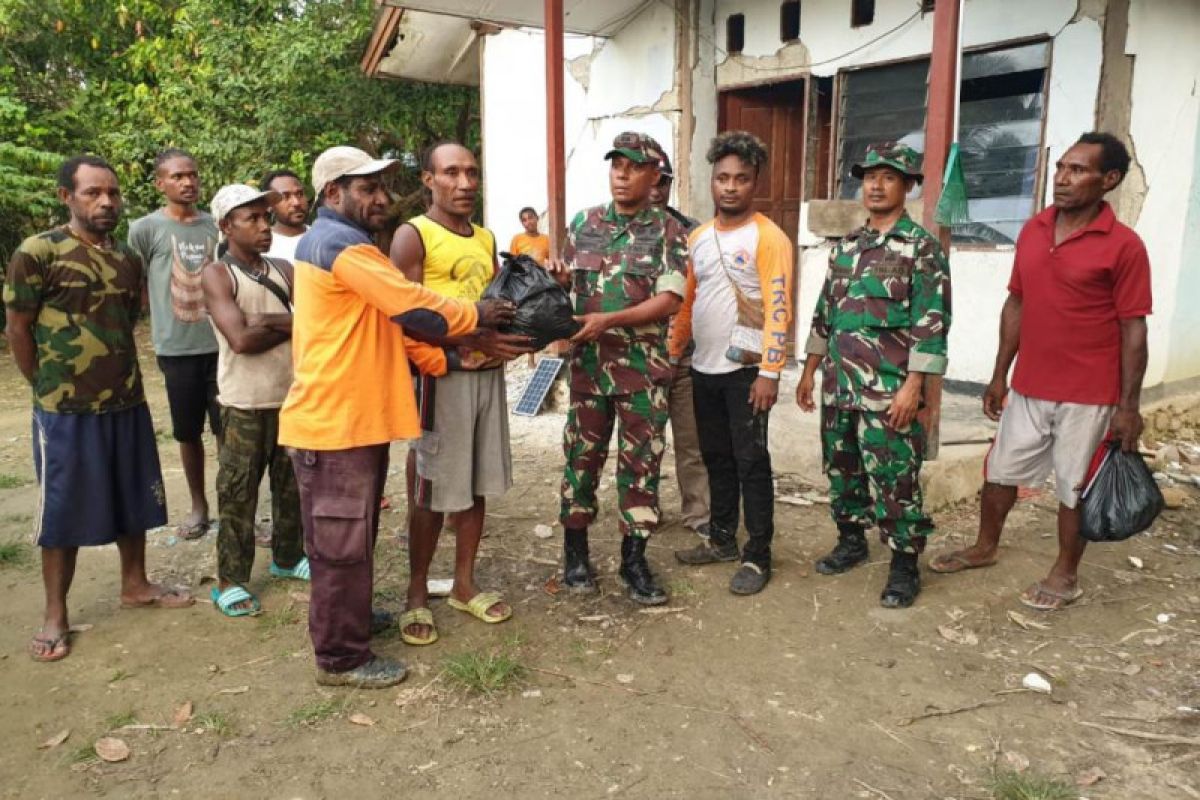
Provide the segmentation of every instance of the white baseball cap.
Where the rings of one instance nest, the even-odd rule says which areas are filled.
[[[221,222],[233,209],[264,199],[272,206],[283,198],[281,194],[273,190],[259,190],[247,184],[238,183],[222,186],[213,198],[210,206],[212,215],[217,223]]]
[[[375,159],[361,149],[348,146],[334,146],[321,153],[314,162],[312,170],[313,186],[319,196],[327,184],[342,177],[371,175],[390,170],[398,165],[397,159]]]

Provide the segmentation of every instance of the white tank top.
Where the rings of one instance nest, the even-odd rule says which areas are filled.
[[[246,410],[276,409],[282,406],[292,381],[292,347],[290,339],[262,353],[242,354],[235,353],[226,339],[213,323],[219,348],[218,373],[218,400],[221,405]],[[273,292],[250,277],[238,267],[222,261],[232,282],[235,302],[243,314],[290,313],[292,309],[285,306]],[[268,269],[265,276],[291,297],[293,288],[282,271],[268,258],[263,258]]]

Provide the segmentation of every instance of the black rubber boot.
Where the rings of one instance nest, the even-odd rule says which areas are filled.
[[[646,538],[625,535],[622,542],[622,561],[619,574],[629,589],[629,599],[643,605],[661,605],[668,601],[667,593],[657,584],[645,558]]]
[[[817,572],[827,575],[840,574],[867,560],[870,556],[863,526],[849,523],[838,524],[839,534],[837,543],[831,552],[817,561],[815,567]]]
[[[881,595],[881,606],[888,608],[906,608],[912,605],[920,591],[920,580],[917,554],[894,551],[892,557],[887,584]]]
[[[565,528],[564,533],[564,562],[563,585],[572,592],[589,593],[597,591],[595,580],[595,571],[589,559],[588,533],[586,528]]]

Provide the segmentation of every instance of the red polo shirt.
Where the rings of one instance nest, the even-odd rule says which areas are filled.
[[[1009,291],[1022,298],[1019,348],[1011,387],[1024,396],[1052,401],[1097,405],[1117,405],[1120,391],[1120,320],[1148,316],[1152,310],[1149,259],[1143,242],[1134,231],[1117,220],[1110,206],[1103,201],[1097,218],[1055,247],[1054,234],[1057,209],[1051,206],[1026,223],[1018,239]]]

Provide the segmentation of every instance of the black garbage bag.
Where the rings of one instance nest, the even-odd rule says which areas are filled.
[[[484,292],[483,297],[510,300],[518,307],[513,321],[500,332],[529,336],[534,340],[534,348],[541,349],[556,340],[571,338],[581,327],[574,319],[574,311],[570,296],[547,271],[528,255],[514,255],[502,251],[503,264],[499,272]]]
[[[1099,452],[1100,464],[1081,495],[1080,535],[1085,539],[1096,542],[1122,541],[1149,528],[1165,506],[1164,498],[1150,470],[1137,452],[1123,452],[1118,441],[1111,440],[1103,443]]]

